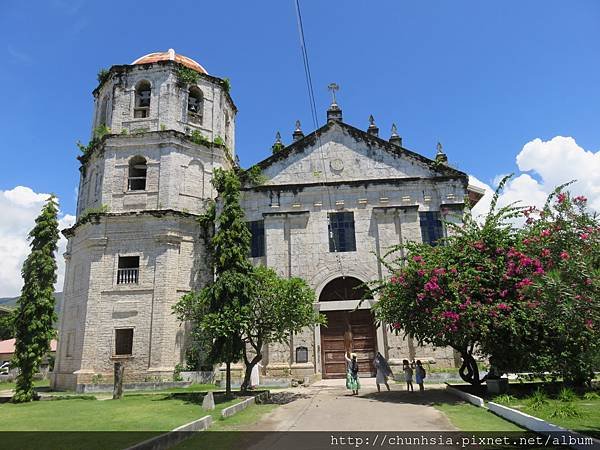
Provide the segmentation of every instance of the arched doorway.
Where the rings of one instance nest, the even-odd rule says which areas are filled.
[[[368,309],[360,309],[356,310],[348,308],[348,302],[355,304],[357,300],[373,298],[370,292],[361,281],[353,277],[339,277],[329,282],[323,289],[319,298],[319,302],[339,302],[339,309],[329,310],[324,312],[327,318],[327,326],[321,326],[322,378],[344,378],[346,374],[346,364],[344,354],[348,351],[356,353],[359,366],[359,375],[367,375],[374,376],[374,370],[372,363],[377,350],[376,329],[372,312]]]

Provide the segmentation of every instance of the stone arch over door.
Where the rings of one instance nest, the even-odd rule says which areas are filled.
[[[373,313],[368,309],[358,309],[349,307],[348,304],[356,304],[359,299],[372,297],[370,292],[360,279],[354,277],[346,276],[333,278],[322,289],[319,296],[319,303],[322,304],[321,309],[327,318],[327,326],[321,326],[320,332],[321,340],[322,378],[344,378],[346,373],[346,362],[344,356],[347,351],[356,353],[359,364],[359,376],[374,376],[372,362],[377,351],[377,336]],[[332,309],[326,307],[328,303],[336,306]]]

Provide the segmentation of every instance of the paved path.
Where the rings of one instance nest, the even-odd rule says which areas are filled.
[[[381,393],[377,392],[374,379],[361,379],[362,386],[359,396],[352,396],[345,388],[345,380],[323,380],[307,388],[293,390],[293,394],[299,397],[295,400],[279,407],[252,427],[252,431],[344,431],[348,432],[375,431],[448,431],[456,430],[445,415],[433,407],[433,403],[441,401],[457,401],[444,392],[441,386],[433,388],[427,386],[425,394],[404,392],[403,386],[392,383],[390,392],[385,391],[385,385]],[[276,434],[261,441],[253,449],[280,449]]]
[[[455,400],[439,388],[428,388],[424,394],[404,392],[401,385],[390,384],[392,391],[386,392],[384,385],[382,392],[378,393],[373,379],[361,379],[362,386],[359,396],[351,396],[349,391],[345,389],[345,380],[323,380],[305,389],[295,391],[301,398],[280,407],[262,419],[253,429],[257,431],[322,431],[337,430],[360,431],[432,431],[455,430],[445,415],[434,408],[431,404],[444,400]]]

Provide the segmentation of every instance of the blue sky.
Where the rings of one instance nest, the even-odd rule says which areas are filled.
[[[600,1],[430,1],[326,2],[301,0],[317,105],[322,123],[329,98],[326,85],[333,80],[342,86],[338,96],[346,122],[366,129],[368,114],[373,114],[385,138],[395,121],[407,147],[427,156],[434,155],[436,141],[441,140],[452,164],[489,183],[497,174],[516,170],[515,158],[525,143],[535,138],[548,139],[558,135],[574,137],[582,148],[597,149],[600,145]],[[146,53],[172,48],[201,62],[211,74],[232,79],[232,95],[240,110],[237,119],[237,151],[245,167],[266,157],[277,129],[289,143],[295,119],[301,119],[305,133],[313,129],[304,78],[293,1],[225,2],[87,2],[74,0],[22,1],[5,0],[0,7],[0,106],[0,118],[2,159],[0,191],[26,185],[36,192],[54,192],[60,196],[63,212],[75,211],[74,191],[78,178],[75,141],[89,139],[93,95],[98,69],[129,62]]]

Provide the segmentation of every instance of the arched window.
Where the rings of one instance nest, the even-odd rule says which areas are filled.
[[[151,87],[150,82],[143,80],[136,85],[135,94],[135,99],[134,118],[145,118],[149,117],[150,106],[151,96]]]
[[[132,157],[129,163],[128,190],[133,191],[146,190],[146,184],[147,164],[145,158],[140,156]]]
[[[201,90],[196,86],[192,86],[189,90],[188,97],[188,103],[187,107],[188,121],[197,124],[202,124],[203,114],[203,94]]]
[[[323,289],[319,297],[319,301],[330,301],[353,300],[359,300],[365,298],[373,298],[371,293],[364,283],[358,279],[353,277],[339,277],[329,282]]]

